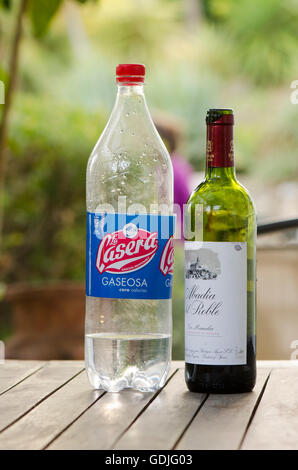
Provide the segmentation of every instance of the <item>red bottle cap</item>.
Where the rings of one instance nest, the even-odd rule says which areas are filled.
[[[117,82],[122,84],[125,85],[131,85],[135,83],[142,83],[144,82],[145,72],[145,66],[142,64],[119,64],[116,68],[116,78]]]
[[[234,125],[234,119],[233,110],[229,109],[209,109],[207,112],[206,121],[207,125],[228,124]]]

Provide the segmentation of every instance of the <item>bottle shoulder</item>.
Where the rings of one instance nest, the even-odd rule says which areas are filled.
[[[103,131],[91,153],[89,160],[89,166],[91,161],[97,165],[105,164],[105,160],[110,160],[113,155],[118,154],[125,155],[128,160],[135,159],[142,155],[155,157],[161,162],[171,166],[171,160],[167,149],[158,133],[148,110],[144,95],[132,94],[128,96],[118,96],[116,102],[109,119]]]
[[[213,210],[216,208],[230,210],[237,212],[246,213],[247,215],[251,215],[255,214],[255,208],[254,203],[247,189],[236,179],[226,180],[222,181],[216,180],[205,180],[199,184],[195,190],[191,194],[187,202],[188,207],[198,204],[202,204],[205,211],[209,208]]]
[[[119,197],[126,197],[128,207],[132,204],[141,204],[148,209],[150,203],[173,204],[173,171],[171,159],[167,150],[154,128],[144,125],[141,118],[137,124],[134,119],[129,125],[121,120],[117,121],[113,120],[107,125],[92,152],[88,160],[86,176],[87,182],[87,207],[96,207],[100,204],[109,203],[114,207],[118,205]]]
[[[103,131],[92,151],[88,160],[87,171],[93,167],[109,167],[115,156],[119,159],[124,159],[128,164],[137,160],[140,165],[147,160],[147,164],[151,161],[156,165],[161,164],[171,170],[172,165],[170,156],[154,125],[140,119],[138,122],[133,122],[128,129],[127,124],[114,119],[110,119]],[[110,170],[114,169],[115,165],[114,163]]]

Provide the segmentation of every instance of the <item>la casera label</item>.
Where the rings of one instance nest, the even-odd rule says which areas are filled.
[[[133,215],[118,213],[114,214],[108,213],[95,213],[87,212],[86,294],[90,296],[108,298],[149,299],[167,299],[171,297],[172,289],[172,281],[174,258],[174,242],[173,238],[175,222],[174,216],[165,216],[150,214]]]

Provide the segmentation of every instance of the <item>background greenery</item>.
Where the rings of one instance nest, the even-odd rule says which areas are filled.
[[[147,65],[146,97],[153,114],[164,112],[181,122],[183,137],[179,151],[188,159],[197,171],[203,170],[205,157],[205,112],[208,107],[233,107],[236,114],[236,152],[238,170],[269,186],[277,182],[298,180],[297,158],[298,138],[297,127],[298,107],[290,103],[290,84],[297,76],[298,54],[298,2],[293,0],[141,0],[63,1],[52,0],[42,4],[51,6],[54,15],[50,24],[35,7],[33,0],[26,19],[21,52],[17,92],[14,98],[8,138],[8,169],[3,200],[4,208],[4,233],[0,263],[2,284],[23,281],[35,282],[61,279],[84,280],[85,208],[85,168],[88,157],[106,122],[115,98],[114,69],[118,62],[141,62]],[[174,357],[184,357],[181,333],[183,326],[183,253],[180,244],[176,251],[176,267],[174,285]],[[10,1],[12,9],[0,9],[0,79],[7,80],[8,58],[16,12],[16,1]]]

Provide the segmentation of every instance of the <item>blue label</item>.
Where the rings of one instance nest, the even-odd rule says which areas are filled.
[[[174,258],[174,238],[175,216],[147,215],[133,215],[118,213],[93,213],[87,212],[86,295],[105,298],[145,299],[170,299],[172,292],[172,281]]]

